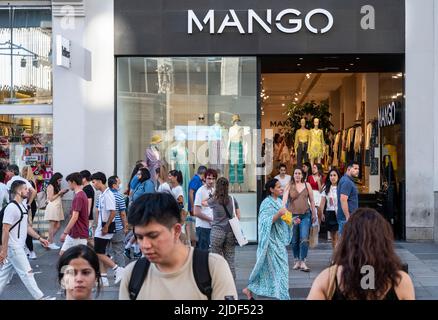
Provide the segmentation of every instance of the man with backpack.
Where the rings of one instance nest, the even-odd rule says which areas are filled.
[[[180,241],[180,235],[182,231],[182,224],[179,205],[172,195],[165,193],[143,194],[132,205],[128,214],[128,221],[134,228],[134,232],[144,257],[128,265],[125,269],[125,275],[120,285],[119,300],[233,300],[238,298],[236,287],[228,264],[223,257],[186,246]]]
[[[28,198],[29,191],[24,181],[16,180],[11,185],[11,195],[13,199],[0,213],[1,231],[2,248],[0,252],[0,294],[2,293],[9,279],[10,274],[14,269],[35,300],[53,300],[56,298],[44,297],[35,280],[33,272],[26,255],[25,250],[25,243],[27,234],[41,242],[41,245],[46,248],[49,244],[47,240],[43,238],[28,225],[28,210],[22,202]]]

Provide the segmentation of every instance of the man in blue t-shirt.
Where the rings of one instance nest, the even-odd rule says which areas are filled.
[[[338,206],[337,215],[337,219],[339,226],[338,232],[341,237],[343,228],[345,224],[349,219],[351,214],[353,214],[359,206],[358,195],[358,190],[353,179],[358,177],[360,168],[358,162],[355,161],[348,164],[346,173],[340,180],[338,184],[337,190]]]
[[[207,170],[208,169],[204,166],[200,166],[197,172],[191,180],[189,184],[189,188],[188,193],[189,197],[188,206],[188,211],[189,211],[191,215],[193,215],[194,203],[195,198],[197,190],[201,187],[203,186],[203,181],[205,178],[205,174]]]

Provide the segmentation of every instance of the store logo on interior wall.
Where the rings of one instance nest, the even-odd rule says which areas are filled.
[[[400,103],[394,101],[389,104],[385,106],[379,108],[378,120],[380,129],[381,128],[391,126],[397,124],[399,124],[400,118],[399,111],[400,113]]]
[[[254,34],[254,24],[258,24],[266,33],[270,34],[273,32],[273,28],[277,28],[281,32],[290,34],[300,32],[303,27],[303,17],[305,28],[312,33],[317,34],[324,34],[330,31],[334,24],[334,17],[332,13],[326,9],[318,8],[310,11],[304,15],[300,10],[290,8],[280,11],[275,17],[275,23],[273,23],[273,9],[266,9],[264,15],[259,15],[254,9],[243,10],[239,10],[240,19],[235,10],[231,9],[227,12],[218,29],[215,29],[216,25],[215,22],[219,19],[218,15],[214,9],[210,9],[206,14],[199,17],[193,10],[187,10],[187,22],[188,20],[187,30],[188,34],[193,34],[195,28],[200,32],[204,31],[204,27],[208,27],[210,34],[222,34],[226,28],[234,28],[238,30],[240,34]],[[363,5],[360,10],[361,17],[360,26],[363,30],[375,30],[375,10],[373,6],[369,5]],[[316,16],[325,17],[326,22],[325,26],[315,26],[311,19]],[[247,21],[247,25],[243,26],[244,17]],[[286,17],[293,17],[288,19],[283,19]],[[221,17],[223,13],[221,9]]]
[[[292,122],[289,120],[285,120],[287,121],[270,121],[270,127],[273,128],[290,127],[292,126]]]

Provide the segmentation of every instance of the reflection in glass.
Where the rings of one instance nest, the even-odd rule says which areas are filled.
[[[48,104],[52,103],[52,62],[51,64],[52,50],[51,41],[52,37],[51,14],[50,8],[40,8],[34,7],[30,8],[20,7],[0,7],[0,104]]]
[[[231,188],[241,208],[243,228],[249,240],[256,240],[256,218],[257,214],[256,195],[256,148],[257,140],[256,57],[216,57],[134,58],[117,59],[117,174],[128,184],[132,169],[138,160],[148,160],[144,153],[155,158],[159,157],[163,171],[177,169],[183,173],[183,186],[187,205],[188,183],[200,165],[218,170],[220,176],[224,176],[231,181]],[[162,142],[150,148],[156,135],[162,138]]]

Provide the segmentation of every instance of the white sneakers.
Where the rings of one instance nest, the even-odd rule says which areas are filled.
[[[33,260],[37,259],[36,253],[33,251],[32,250],[28,256],[29,259]]]
[[[48,248],[54,250],[58,250],[62,248],[58,246],[54,243],[50,243],[52,244],[49,244]]]
[[[124,268],[120,267],[117,267],[114,271],[114,284],[118,284],[122,279],[124,274]],[[108,278],[106,274],[104,276],[103,274],[101,278],[102,282],[102,286],[104,287],[108,287],[110,286]]]
[[[120,267],[119,267],[115,270],[114,279],[115,284],[117,284],[122,280],[124,273],[124,268]]]
[[[56,300],[56,297],[47,296],[40,299],[41,300]]]

